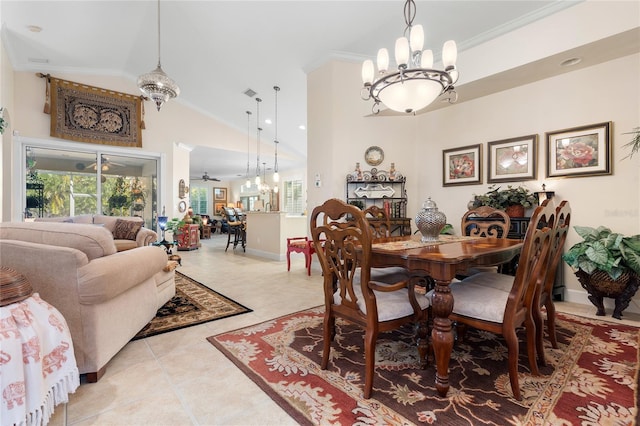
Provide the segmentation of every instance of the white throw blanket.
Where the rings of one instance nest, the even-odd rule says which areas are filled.
[[[48,423],[56,405],[68,402],[68,394],[75,392],[79,384],[79,374],[76,364],[71,337],[66,321],[57,309],[41,299],[37,292],[22,302],[11,304],[0,308],[0,389],[2,393],[2,402],[1,413],[2,425],[44,425]]]

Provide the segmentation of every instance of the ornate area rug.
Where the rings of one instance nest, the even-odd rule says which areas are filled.
[[[176,271],[175,275],[176,289],[176,295],[159,309],[154,319],[141,330],[132,340],[143,338],[207,322],[229,317],[253,311],[252,310],[212,290],[200,283]]]
[[[377,344],[373,397],[367,401],[361,394],[364,380],[363,332],[356,327],[337,320],[337,333],[327,370],[320,370],[323,308],[318,307],[238,330],[209,337],[210,341],[300,424],[376,424],[509,425],[573,425],[636,425],[638,413],[638,395],[640,328],[560,314],[557,321],[559,349],[546,348],[548,366],[541,369],[541,376],[530,375],[525,347],[520,350],[519,375],[523,401],[513,400],[508,377],[506,344],[501,337],[485,332],[468,329],[464,342],[456,342],[450,364],[450,389],[446,398],[439,397],[434,387],[435,367],[432,363],[426,370],[420,370],[411,327],[395,332],[381,334]]]

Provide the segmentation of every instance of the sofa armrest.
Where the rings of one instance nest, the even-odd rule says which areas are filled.
[[[147,246],[158,240],[158,236],[156,232],[150,229],[146,228],[141,228],[136,236],[136,242],[138,247],[142,247]]]
[[[103,257],[94,260],[84,267],[78,270],[78,289],[80,304],[98,304],[109,300],[152,277],[167,265],[167,254],[162,248],[153,246],[145,246]]]

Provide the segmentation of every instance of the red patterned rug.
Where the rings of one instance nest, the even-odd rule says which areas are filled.
[[[541,369],[541,376],[530,375],[525,349],[520,350],[519,374],[523,400],[513,400],[508,377],[506,345],[500,336],[469,329],[463,342],[456,343],[450,364],[450,390],[446,398],[439,397],[434,387],[435,365],[419,370],[412,328],[379,335],[377,346],[373,396],[370,400],[363,399],[363,334],[360,328],[337,320],[337,334],[327,370],[320,370],[323,307],[318,307],[238,330],[209,337],[210,341],[300,424],[368,424],[517,425],[551,424],[558,425],[635,425],[638,417],[638,395],[640,328],[562,314],[558,315],[557,325],[559,349],[546,348],[548,366]]]

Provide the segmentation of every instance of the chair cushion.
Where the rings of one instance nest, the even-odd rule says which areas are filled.
[[[374,290],[377,304],[379,321],[387,321],[412,315],[413,309],[409,301],[408,290],[407,288],[396,291],[387,293]],[[359,279],[354,280],[354,291],[356,295],[359,309],[366,314],[366,305],[362,293]],[[424,310],[430,306],[430,299],[418,294],[416,298],[420,306]],[[342,301],[338,290],[334,295],[334,304],[339,305]],[[377,282],[377,284],[383,285],[389,283]]]
[[[409,280],[410,276],[409,272],[403,267],[384,267],[382,268],[371,268],[370,273],[370,279],[373,281],[391,284],[401,281]],[[359,268],[355,271],[354,281],[360,282],[361,269]]]
[[[504,312],[513,283],[514,276],[488,272],[483,272],[472,276],[468,277],[461,281],[455,280],[449,285],[454,299],[453,313],[492,322],[499,323],[503,322],[504,316]],[[434,290],[430,290],[427,294],[428,299],[431,300]]]

